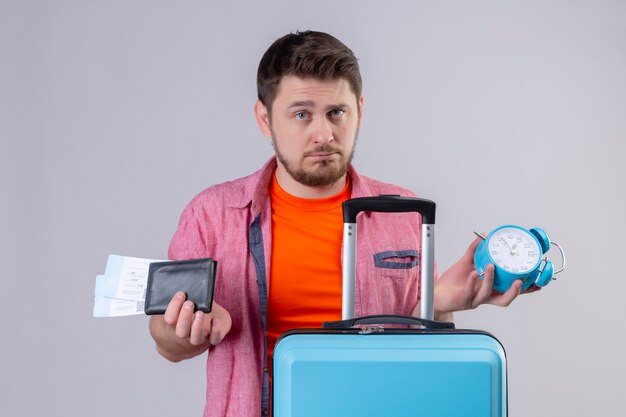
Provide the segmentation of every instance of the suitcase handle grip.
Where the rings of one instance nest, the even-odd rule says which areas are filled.
[[[325,322],[323,324],[323,329],[350,329],[357,325],[374,324],[383,324],[418,325],[428,329],[454,329],[455,327],[454,323],[448,322],[440,322],[409,316],[387,315],[373,315],[339,321]]]
[[[359,213],[363,211],[378,212],[419,212],[422,216],[422,222],[426,224],[435,224],[435,213],[436,205],[433,201],[429,200],[410,197],[404,197],[397,195],[379,195],[381,196],[356,198],[348,200],[343,203],[343,219],[344,223],[356,223],[356,218]]]

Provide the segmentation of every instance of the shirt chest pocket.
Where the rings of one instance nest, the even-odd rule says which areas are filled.
[[[387,250],[379,252],[373,254],[374,268],[372,268],[373,278],[371,283],[375,288],[378,296],[374,314],[392,314],[409,315],[417,300],[419,268],[419,251],[412,249],[404,249],[402,250]]]
[[[373,254],[374,265],[378,272],[391,273],[395,271],[397,275],[403,275],[403,272],[417,267],[419,263],[418,252],[417,250],[410,249],[408,250],[389,250]]]

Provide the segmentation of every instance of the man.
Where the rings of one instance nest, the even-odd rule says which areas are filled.
[[[385,194],[413,195],[408,190],[368,178],[357,173],[351,163],[363,114],[363,101],[358,63],[352,51],[335,38],[325,33],[307,31],[283,36],[271,46],[261,60],[257,75],[258,99],[254,111],[261,132],[272,140],[275,156],[260,170],[247,177],[211,187],[196,196],[182,214],[178,229],[170,245],[169,257],[173,259],[215,258],[219,263],[212,313],[193,312],[193,305],[182,292],[175,295],[163,316],[153,316],[149,326],[160,354],[172,361],[179,361],[208,351],[206,416],[255,416],[268,415],[272,350],[277,337],[290,328],[319,327],[322,322],[341,318],[341,203],[351,197]],[[420,220],[418,214],[392,214],[364,213],[358,219],[360,233],[357,250],[356,314],[417,314],[419,310],[418,287],[419,278]],[[485,303],[507,306],[519,293],[521,282],[517,282],[504,294],[492,294],[493,266],[487,269],[482,281],[474,271],[473,255],[478,243],[476,239],[458,262],[440,276],[435,285],[435,319],[451,320],[452,312],[473,308]]]

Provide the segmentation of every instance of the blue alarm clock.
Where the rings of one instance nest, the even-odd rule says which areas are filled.
[[[475,233],[484,240],[479,244],[474,256],[474,265],[482,280],[486,266],[490,264],[494,265],[495,269],[493,289],[498,292],[504,292],[509,289],[515,280],[522,280],[522,290],[526,290],[534,284],[540,287],[546,286],[559,273],[565,268],[565,257],[562,248],[557,244],[551,241],[546,232],[540,228],[527,229],[514,225],[503,225],[490,232],[486,237],[476,232]],[[556,272],[553,263],[544,255],[550,250],[551,244],[558,248],[561,253],[562,261],[562,267]]]

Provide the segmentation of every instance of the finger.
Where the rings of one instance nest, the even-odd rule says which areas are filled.
[[[462,303],[457,306],[458,310],[466,310],[472,307],[472,300],[476,291],[477,285],[476,281],[479,281],[478,274],[474,273],[468,275],[462,290],[461,291],[458,296],[458,300]]]
[[[206,341],[206,335],[204,327],[204,322],[207,318],[202,311],[197,311],[193,317],[193,321],[191,325],[190,334],[190,343],[196,346],[204,344]]]
[[[480,276],[477,271],[476,274],[477,279],[473,282],[475,283],[473,293],[474,294],[478,293],[479,289],[483,283],[484,276],[483,278],[480,278]]]
[[[533,284],[533,285],[526,289],[521,292],[523,294],[527,294],[536,292],[541,290],[543,288],[538,286]]]
[[[469,275],[464,288],[464,301],[465,309],[473,308],[472,303],[475,297],[475,295],[480,287],[481,281],[477,272],[473,270]]]
[[[522,280],[516,280],[507,291],[499,295],[492,297],[489,301],[489,303],[495,305],[503,307],[507,307],[520,293],[522,284]]]
[[[191,329],[191,325],[193,320],[194,314],[194,306],[193,302],[189,301],[185,301],[180,312],[176,326],[175,332],[177,337],[182,338],[186,338],[190,336]]]
[[[169,303],[164,314],[164,320],[167,324],[172,326],[176,325],[182,306],[186,298],[185,293],[181,291],[177,292]]]
[[[494,273],[494,268],[493,264],[489,264],[485,269],[483,278],[480,284],[480,286],[472,302],[472,307],[475,308],[487,302],[491,296],[493,291]]]

